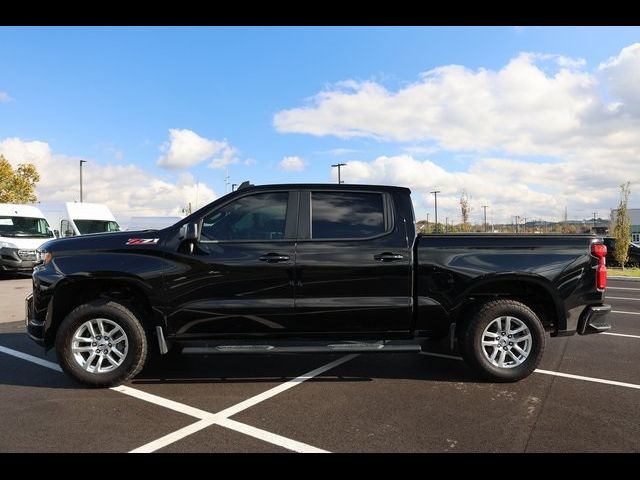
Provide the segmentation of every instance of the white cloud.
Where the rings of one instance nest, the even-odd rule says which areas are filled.
[[[157,165],[171,169],[183,169],[188,168],[207,160],[211,160],[210,168],[221,168],[231,163],[237,163],[237,150],[228,143],[226,139],[221,141],[211,140],[200,136],[192,130],[184,129],[170,129],[169,132],[170,139],[159,148],[164,153],[157,159]]]
[[[555,55],[522,53],[498,71],[482,68],[472,70],[459,65],[441,66],[421,74],[419,80],[393,92],[373,81],[345,81],[312,97],[310,104],[278,112],[274,117],[274,126],[280,132],[293,132],[344,138],[369,137],[385,141],[408,142],[430,142],[445,150],[501,151],[511,155],[549,155],[556,156],[580,153],[585,149],[601,146],[619,146],[621,141],[638,146],[640,140],[640,44],[636,44],[622,50],[620,54],[604,63],[594,72],[586,71],[584,60]],[[608,87],[622,108],[613,109],[605,93]]]
[[[0,103],[6,103],[12,101],[13,99],[8,93],[0,91]]]
[[[478,205],[491,205],[496,220],[507,221],[513,215],[561,218],[566,204],[570,216],[589,218],[594,210],[603,216],[618,203],[618,185],[627,180],[632,182],[632,205],[640,184],[640,42],[627,47],[595,68],[588,69],[585,60],[549,54],[522,53],[497,70],[482,68],[473,70],[457,65],[440,66],[424,73],[414,82],[393,92],[375,81],[344,81],[315,95],[307,105],[278,112],[273,119],[277,131],[346,138],[362,137],[401,143],[399,148],[409,154],[351,161],[341,171],[346,182],[386,183],[412,186],[418,204],[433,206],[429,191],[438,188],[444,192],[438,199],[438,204],[458,220],[460,191],[466,189]],[[423,158],[436,151],[449,154],[454,160],[448,168]]]
[[[450,221],[460,222],[459,198],[463,189],[470,195],[475,221],[479,222],[482,205],[489,205],[491,218],[497,222],[508,222],[515,214],[531,219],[536,218],[552,221],[559,221],[566,205],[571,218],[589,218],[595,210],[600,216],[607,217],[610,208],[617,205],[619,184],[629,180],[640,186],[640,169],[632,170],[623,162],[613,160],[605,166],[600,159],[584,159],[578,162],[550,162],[542,163],[501,158],[479,158],[471,162],[467,168],[457,171],[450,171],[430,160],[418,160],[410,155],[380,156],[372,161],[350,161],[342,170],[342,177],[348,183],[367,183],[406,186],[411,188],[418,218],[425,218],[428,211],[433,219],[433,196],[429,192],[437,189],[441,191],[438,197],[439,221],[449,215]],[[335,182],[337,173],[333,172]]]
[[[197,195],[199,207],[213,201],[218,195],[204,183],[196,183],[190,174],[182,174],[176,183],[153,176],[134,164],[122,165],[101,164],[96,161],[91,161],[83,166],[83,188],[85,201],[107,204],[114,213],[126,216],[165,215],[180,215],[180,210],[191,201],[194,208]],[[36,192],[41,202],[52,201],[57,202],[78,200],[79,194],[78,158],[53,153],[48,143],[40,141],[25,141],[18,138],[8,138],[0,142],[0,153],[4,155],[14,167],[19,163],[30,162],[36,165],[41,176]]]
[[[306,165],[306,161],[298,156],[286,156],[279,162],[279,166],[281,170],[287,171],[300,172],[304,170]]]

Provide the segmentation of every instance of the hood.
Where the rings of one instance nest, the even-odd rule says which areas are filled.
[[[0,236],[0,241],[10,243],[16,245],[20,249],[29,249],[34,250],[40,247],[44,243],[51,240],[47,238],[37,237],[4,237]]]
[[[41,249],[50,252],[92,250],[113,250],[128,249],[153,248],[158,245],[164,236],[163,231],[155,230],[112,232],[68,237],[51,240],[42,245]]]

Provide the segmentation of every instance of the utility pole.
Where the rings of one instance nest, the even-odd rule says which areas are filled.
[[[484,205],[482,207],[484,211],[484,231],[486,234],[487,230],[487,225],[486,214],[486,210],[488,206]]]
[[[344,182],[341,179],[341,167],[348,165],[345,163],[337,163],[339,164],[335,164],[331,165],[332,169],[333,167],[337,167],[338,169],[338,183],[341,184]]]
[[[224,177],[225,189],[225,194],[227,193],[229,182],[229,171],[227,166],[226,171],[226,176]]]
[[[80,160],[79,162],[80,172],[80,203],[84,202],[83,201],[83,180],[82,167],[83,163],[87,163],[88,162],[84,160]]]
[[[235,187],[236,187],[239,185],[234,183],[232,185],[232,192],[235,191]]]
[[[435,198],[435,222],[434,224],[436,230],[437,228],[438,223],[437,206],[437,194],[441,192],[439,191],[431,191],[430,193],[434,194]]]

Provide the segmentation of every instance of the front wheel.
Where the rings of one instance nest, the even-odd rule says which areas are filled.
[[[58,330],[56,337],[56,353],[62,369],[78,381],[96,387],[108,387],[117,385],[132,378],[140,372],[146,361],[148,351],[146,334],[140,322],[130,310],[121,304],[107,300],[95,300],[76,308],[64,319]]]
[[[463,344],[461,350],[467,363],[485,378],[498,382],[512,382],[527,377],[536,369],[542,357],[545,345],[545,330],[537,315],[523,303],[512,300],[503,299],[488,302],[482,305],[466,326],[461,339]]]

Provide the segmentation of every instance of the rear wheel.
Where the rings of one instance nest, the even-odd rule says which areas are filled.
[[[466,326],[461,337],[461,351],[467,363],[485,378],[499,382],[512,382],[526,377],[533,372],[541,360],[545,345],[545,332],[542,324],[536,314],[523,303],[504,299],[489,302],[482,305]]]
[[[107,387],[117,385],[132,378],[140,372],[147,358],[147,337],[139,320],[128,308],[116,302],[99,299],[77,307],[65,318],[58,330],[56,337],[56,351],[61,368],[75,379],[90,386]]]

